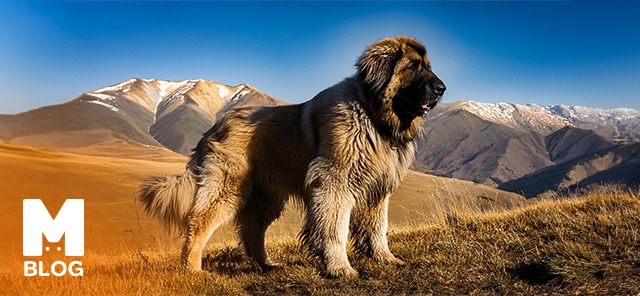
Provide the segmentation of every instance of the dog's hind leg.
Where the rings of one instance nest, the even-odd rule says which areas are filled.
[[[202,252],[207,242],[216,229],[230,220],[235,216],[237,209],[237,197],[233,195],[223,195],[214,197],[216,200],[203,210],[199,212],[194,212],[189,216],[188,221],[186,237],[182,251],[182,265],[185,271],[198,271],[202,270]],[[199,190],[203,190],[202,186]]]
[[[189,219],[186,237],[182,251],[182,264],[186,271],[198,271],[202,270],[202,252],[207,242],[216,229],[228,221],[235,215],[235,205],[228,203],[215,203],[204,212],[197,215]]]
[[[255,189],[252,198],[238,212],[236,220],[242,245],[246,254],[259,265],[262,270],[266,272],[278,265],[271,262],[265,247],[265,236],[267,229],[272,222],[279,217],[285,205],[286,199],[275,198],[275,195],[268,196],[261,196],[268,194]]]
[[[245,180],[239,177],[245,175],[246,164],[243,159],[227,151],[217,143],[210,143],[211,149],[216,150],[207,156],[207,161],[202,165],[198,183],[198,187],[191,212],[188,218],[186,238],[182,252],[182,263],[185,270],[201,271],[202,267],[202,252],[209,238],[217,228],[234,218],[241,202],[241,188],[247,186]]]

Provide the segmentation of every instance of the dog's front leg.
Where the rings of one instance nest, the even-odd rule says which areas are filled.
[[[355,203],[353,196],[341,189],[347,188],[341,185],[337,180],[327,180],[326,174],[323,178],[318,178],[313,181],[308,188],[309,196],[306,202],[306,217],[302,235],[303,240],[315,254],[321,257],[326,265],[327,275],[331,277],[352,276],[357,276],[357,272],[352,268],[349,262],[346,251],[348,239],[349,223],[351,211]]]
[[[377,204],[364,202],[355,209],[352,218],[353,237],[356,247],[373,258],[375,260],[381,262],[388,262],[402,265],[406,264],[401,260],[396,258],[389,249],[387,237],[388,225],[388,207],[390,194],[381,199]]]

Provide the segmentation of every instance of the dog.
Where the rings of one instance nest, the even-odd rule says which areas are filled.
[[[357,73],[324,90],[303,104],[269,107],[238,107],[223,114],[205,134],[194,149],[185,172],[175,175],[152,177],[141,185],[139,197],[147,213],[157,217],[169,228],[180,231],[185,237],[181,258],[182,267],[189,271],[201,271],[202,252],[207,241],[217,228],[227,222],[234,220],[244,252],[265,271],[276,265],[269,259],[265,246],[265,233],[269,225],[280,216],[286,202],[292,199],[304,205],[305,218],[300,238],[311,252],[323,260],[328,277],[358,276],[348,261],[347,246],[350,237],[356,251],[371,257],[376,261],[405,264],[389,251],[387,238],[389,198],[399,185],[412,163],[424,116],[439,103],[446,89],[445,85],[433,72],[424,46],[412,37],[398,36],[377,41],[367,47],[356,63]]]

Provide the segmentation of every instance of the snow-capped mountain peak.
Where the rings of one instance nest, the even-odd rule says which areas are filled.
[[[587,122],[601,124],[610,124],[616,122],[637,121],[640,117],[640,111],[632,109],[625,108],[605,109],[593,108],[578,106],[553,105],[549,106],[544,106],[540,107],[543,108],[554,114],[564,117],[575,123],[583,122]]]
[[[543,109],[532,106],[501,102],[495,103],[487,103],[472,101],[465,101],[464,100],[453,103],[454,107],[463,110],[467,111],[485,120],[505,125],[519,130],[534,131],[544,134],[550,133],[567,125],[572,125],[570,121],[564,118],[555,115]]]
[[[473,101],[461,101],[461,107],[462,109],[473,113],[483,118],[488,119],[494,120],[500,122],[505,122],[513,120],[513,114],[516,108],[515,108],[514,104],[501,102],[493,103],[485,103]]]
[[[213,115],[224,105],[251,91],[246,85],[230,86],[202,79],[193,79],[176,81],[132,78],[124,82],[90,91],[79,97],[73,99],[104,106],[115,112],[120,112],[118,104],[125,100],[137,104],[152,112],[158,112],[159,106],[164,106],[165,111],[171,111],[183,104],[197,104]]]
[[[125,92],[125,93],[131,90],[131,85],[135,83],[137,80],[136,78],[132,78],[128,80],[114,85],[105,87],[91,91],[90,93],[98,93],[117,92]]]
[[[254,105],[280,105],[285,103],[267,95],[247,84],[232,86],[203,79],[190,79],[177,81],[154,79],[131,78],[123,82],[89,91],[65,103],[69,109],[81,113],[105,124],[103,130],[110,130],[112,124],[119,124],[121,133],[128,135],[132,133],[143,138],[148,134],[153,138],[140,140],[146,144],[159,143],[174,151],[187,154],[201,136],[213,123],[220,113],[223,113],[237,106]],[[93,125],[81,127],[88,130]]]
[[[509,103],[487,103],[471,101],[459,101],[451,104],[454,108],[467,111],[485,120],[501,124],[525,131],[534,131],[544,134],[548,134],[566,126],[574,126],[594,130],[607,138],[618,141],[625,141],[631,139],[636,139],[640,137],[640,111],[626,108],[608,109],[602,109],[577,106],[556,105],[542,106],[535,104],[529,104],[525,105]]]

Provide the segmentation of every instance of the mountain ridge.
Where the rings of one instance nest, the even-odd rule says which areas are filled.
[[[176,81],[132,78],[123,82],[86,92],[63,103],[44,107],[13,115],[0,115],[0,139],[28,145],[50,148],[84,147],[114,138],[154,146],[164,147],[182,154],[188,154],[199,138],[213,123],[219,112],[224,112],[233,106],[250,105],[278,105],[286,103],[269,96],[246,84],[231,86],[203,79],[193,79]],[[91,135],[80,140],[82,132]],[[63,141],[50,141],[58,137]]]

